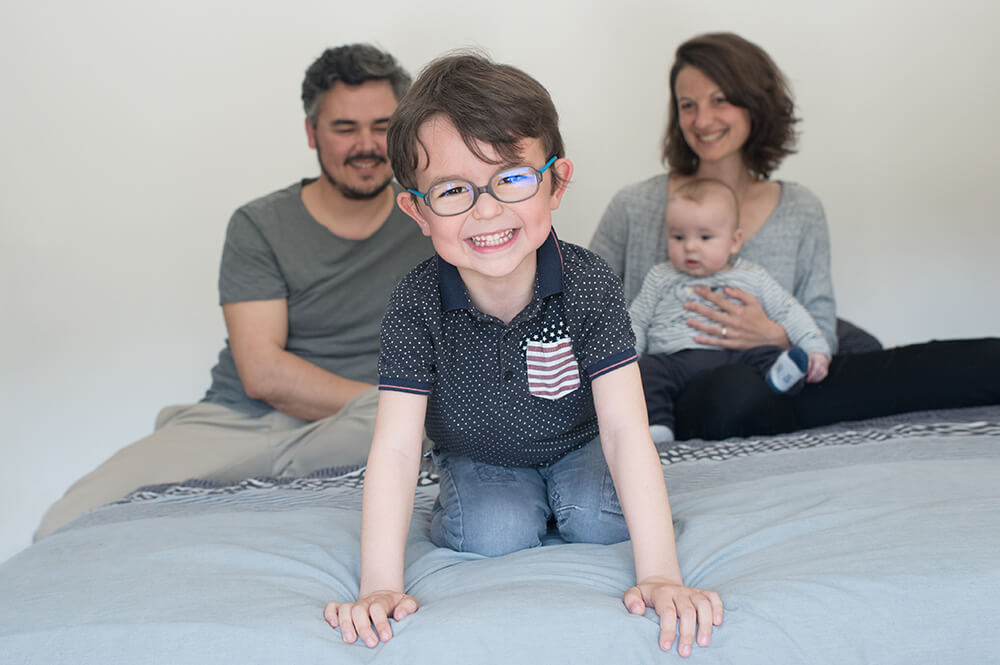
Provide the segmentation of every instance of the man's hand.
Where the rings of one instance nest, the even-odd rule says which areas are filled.
[[[383,590],[373,592],[360,598],[356,602],[328,603],[324,612],[324,617],[331,627],[340,628],[343,640],[348,643],[354,643],[359,636],[369,648],[375,647],[379,642],[388,642],[393,636],[388,620],[389,616],[398,621],[417,611],[418,605],[416,599],[401,592]]]
[[[697,643],[701,646],[709,646],[713,626],[721,625],[723,617],[723,604],[717,592],[688,587],[658,579],[643,581],[627,590],[624,596],[624,603],[632,614],[643,615],[648,607],[652,607],[660,618],[660,649],[669,651],[678,632],[678,652],[683,658],[691,655],[697,626]]]

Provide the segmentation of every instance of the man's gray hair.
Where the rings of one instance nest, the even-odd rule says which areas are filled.
[[[398,102],[410,86],[411,77],[397,62],[393,56],[369,44],[358,43],[327,49],[306,71],[301,94],[304,110],[315,128],[323,94],[339,80],[349,85],[359,85],[370,80],[388,80]]]

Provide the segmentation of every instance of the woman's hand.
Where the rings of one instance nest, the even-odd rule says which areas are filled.
[[[704,647],[709,645],[713,626],[721,625],[724,611],[722,600],[716,592],[689,587],[659,579],[653,579],[640,582],[626,591],[624,598],[625,605],[632,614],[643,615],[648,607],[652,607],[660,618],[660,649],[669,652],[677,632],[678,653],[683,657],[690,656],[697,632],[697,645]]]
[[[722,348],[739,350],[770,345],[789,348],[790,342],[784,329],[778,324],[769,319],[756,297],[740,289],[724,286],[724,294],[699,285],[694,287],[695,293],[703,299],[710,302],[714,307],[692,300],[685,302],[684,308],[713,322],[709,324],[694,318],[687,319],[687,324],[700,333],[693,338],[698,343]]]
[[[386,642],[392,638],[392,632],[387,618],[391,616],[396,622],[417,611],[418,604],[415,598],[400,592],[386,590],[373,592],[353,602],[338,603],[334,602],[327,604],[324,613],[324,617],[331,627],[339,627],[344,641],[352,644],[359,636],[368,647],[374,647],[380,642]]]

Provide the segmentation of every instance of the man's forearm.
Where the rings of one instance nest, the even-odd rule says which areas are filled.
[[[247,372],[250,376],[244,378],[241,373],[245,389],[250,397],[266,402],[277,410],[302,420],[313,421],[329,416],[337,412],[360,393],[373,385],[345,378],[323,369],[287,351],[275,351],[267,358],[256,361],[253,369]]]

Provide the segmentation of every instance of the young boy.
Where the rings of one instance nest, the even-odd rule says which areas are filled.
[[[454,55],[430,63],[401,102],[389,125],[388,142],[394,173],[407,192],[396,201],[431,239],[438,255],[418,266],[396,287],[383,321],[379,405],[363,496],[361,585],[358,601],[328,604],[324,617],[351,643],[359,637],[370,647],[391,638],[388,616],[398,621],[417,610],[417,600],[404,594],[404,553],[421,450],[421,429],[433,440],[442,482],[432,515],[431,540],[439,546],[496,556],[539,544],[551,516],[566,541],[610,543],[632,538],[637,584],[624,593],[624,603],[636,615],[653,606],[661,619],[660,648],[670,650],[679,616],[678,652],[690,655],[697,625],[697,643],[708,645],[712,627],[722,622],[723,606],[717,593],[684,586],[678,564],[670,510],[660,463],[648,431],[632,334],[619,281],[601,259],[587,250],[558,240],[551,228],[551,211],[558,207],[574,167],[564,155],[556,111],[546,90],[525,72],[473,55]]]
[[[720,181],[697,178],[675,189],[668,201],[666,224],[669,261],[652,267],[630,309],[638,354],[645,354],[639,361],[652,438],[657,443],[673,440],[673,399],[697,375],[726,364],[744,363],[759,371],[773,391],[791,394],[801,389],[802,381],[819,382],[827,375],[831,352],[829,345],[810,314],[761,267],[736,255],[742,244],[738,202],[732,190]],[[727,286],[739,288],[757,297],[768,316],[784,328],[793,346],[785,351],[775,345],[739,350],[728,350],[696,343],[687,321],[692,315],[683,305],[694,296],[694,286],[703,284],[714,290]]]

